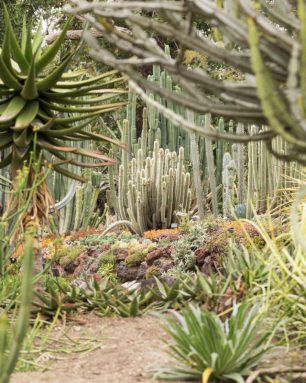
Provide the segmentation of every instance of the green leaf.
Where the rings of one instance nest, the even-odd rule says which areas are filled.
[[[71,172],[66,169],[63,168],[59,166],[53,166],[51,165],[54,170],[60,173],[69,178],[79,181],[79,182],[84,183],[86,182],[86,179],[85,179],[79,175],[75,173]]]
[[[69,18],[64,27],[61,33],[52,45],[48,48],[46,50],[38,60],[37,59],[36,66],[36,70],[37,74],[41,72],[55,57],[61,47],[66,35],[68,29],[71,24],[72,18]]]
[[[28,147],[31,143],[33,139],[33,132],[28,128],[24,129],[22,130],[24,131],[19,132],[15,131],[13,134],[13,141],[16,146],[21,148],[24,147]]]
[[[15,90],[21,90],[22,88],[22,86],[11,71],[10,70],[5,63],[3,57],[3,53],[0,57],[0,76],[4,84],[9,88],[11,88]]]
[[[36,82],[35,62],[35,54],[32,59],[32,60],[28,75],[22,90],[21,95],[23,97],[28,100],[32,100],[38,97],[38,92]]]
[[[26,72],[29,67],[29,62],[28,62],[23,54],[21,49],[19,45],[15,34],[12,27],[8,11],[6,6],[4,3],[4,12],[5,26],[7,31],[8,31],[10,39],[12,52],[14,57],[22,72]]]
[[[40,91],[45,91],[50,89],[54,86],[55,86],[57,82],[60,78],[66,69],[66,68],[73,56],[73,54],[70,54],[54,71],[43,79],[37,82],[37,89]]]
[[[32,45],[33,47],[33,51],[36,55],[36,58],[40,57],[39,56],[39,51],[40,51],[43,40],[42,27],[42,19],[40,19],[40,21],[36,31],[35,34]]]
[[[28,25],[26,42],[24,55],[25,55],[26,60],[30,63],[32,62],[33,56],[32,38],[32,22],[30,21],[29,25]]]
[[[15,126],[11,128],[14,130],[22,130],[30,125],[37,115],[39,108],[39,102],[37,101],[29,101],[16,119]]]
[[[5,132],[4,134],[0,134],[0,149],[2,149],[6,147],[7,147],[8,144],[12,142],[12,133],[10,132]]]
[[[14,119],[21,112],[24,107],[26,103],[26,100],[19,96],[15,96],[9,103],[5,110],[3,112],[0,117],[0,123],[3,122],[8,122]]]
[[[85,86],[89,86],[96,83],[100,80],[114,75],[118,73],[118,71],[117,70],[113,70],[108,72],[107,72],[93,78],[87,79],[86,80],[70,82],[66,81],[58,82],[56,85],[57,88],[69,89],[76,88],[80,88]]]
[[[96,112],[101,111],[102,113],[105,109],[110,110],[114,108],[120,108],[124,106],[126,106],[127,102],[120,102],[108,104],[101,104],[97,106],[81,107],[68,107],[62,106],[58,104],[52,104],[47,102],[43,100],[41,100],[41,104],[45,106],[50,110],[54,110],[65,113],[85,113]]]
[[[25,55],[27,40],[27,30],[26,15],[24,15],[23,18],[22,32],[21,37],[21,49],[23,54]]]

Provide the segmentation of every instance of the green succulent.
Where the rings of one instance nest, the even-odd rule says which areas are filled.
[[[175,318],[167,317],[165,328],[173,342],[169,346],[169,351],[176,360],[174,364],[159,371],[156,377],[168,380],[191,380],[198,381],[202,378],[203,382],[207,382],[211,376],[210,380],[231,381],[238,383],[244,383],[244,377],[250,374],[252,367],[256,366],[263,355],[273,347],[268,345],[267,338],[269,331],[262,330],[264,317],[259,304],[252,305],[244,303],[244,304],[234,306],[231,316],[223,322],[215,313],[205,310],[198,306],[190,304],[180,313],[174,312]]]
[[[101,140],[113,142],[111,138],[91,132],[84,129],[100,114],[117,109],[126,103],[116,102],[109,103],[109,100],[125,92],[121,89],[113,89],[114,84],[125,79],[117,76],[116,70],[104,73],[94,78],[87,78],[84,71],[66,72],[68,66],[77,51],[68,52],[57,66],[55,60],[62,47],[67,30],[71,22],[71,18],[66,22],[61,33],[51,46],[44,48],[42,30],[40,24],[32,39],[32,25],[24,22],[20,43],[13,29],[7,9],[4,9],[4,15],[6,30],[0,57],[0,150],[6,149],[7,156],[0,162],[0,168],[11,166],[13,177],[29,158],[31,151],[35,149],[36,157],[42,156],[46,164],[65,175],[83,181],[82,177],[66,169],[62,165],[68,162],[73,165],[85,167],[102,166],[112,164],[113,160],[96,150],[87,150],[75,147],[70,144],[76,141],[91,140]],[[99,163],[78,162],[74,154],[100,161]]]

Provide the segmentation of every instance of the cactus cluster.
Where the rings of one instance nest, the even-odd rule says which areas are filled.
[[[118,191],[115,187],[114,171],[109,172],[110,178],[109,182],[110,186],[109,200],[109,204],[116,212],[117,219],[124,221],[130,221],[135,231],[141,235],[148,229],[166,228],[170,227],[172,223],[176,221],[176,213],[183,211],[188,212],[190,208],[192,198],[190,173],[185,170],[184,159],[184,149],[181,147],[178,154],[167,149],[160,148],[160,143],[155,139],[152,156],[145,156],[145,140],[142,135],[141,143],[144,145],[138,149],[136,157],[129,160],[127,151],[122,149],[122,163],[119,167],[118,174]],[[127,119],[123,123],[123,134],[122,138],[124,146],[128,144],[128,137],[129,125]]]
[[[86,169],[83,173],[83,176],[86,181],[85,183],[76,183],[68,179],[61,174],[54,172],[51,174],[49,182],[50,188],[56,202],[63,199],[66,194],[73,188],[73,196],[62,209],[55,209],[52,215],[50,215],[50,220],[53,231],[61,234],[65,234],[71,231],[81,229],[86,229],[89,227],[97,227],[102,222],[103,218],[97,208],[99,195],[101,191],[101,185],[103,178],[102,172],[90,169]]]
[[[233,216],[233,211],[237,217],[252,217],[254,211],[264,213],[268,206],[272,207],[284,203],[284,195],[279,191],[289,186],[290,180],[300,179],[302,175],[302,165],[295,162],[287,163],[271,155],[264,142],[260,141],[251,141],[247,143],[234,143],[227,141],[216,141],[212,139],[203,137],[191,132],[184,135],[179,135],[180,139],[175,143],[182,142],[184,150],[186,146],[190,154],[184,157],[185,165],[191,172],[191,179],[197,200],[198,214],[202,219],[201,204],[205,214],[213,213],[216,217],[221,213],[226,216]],[[130,91],[129,99],[131,101],[127,107],[127,115],[130,128],[123,133],[128,150],[122,158],[122,162],[137,157],[138,148],[142,148],[145,156],[152,156],[153,148],[152,138],[158,141],[164,150],[170,149],[170,142],[174,142],[170,134],[171,126],[167,120],[163,119],[161,114],[148,105],[143,110],[143,115],[141,136],[137,138],[136,123],[136,95]],[[210,114],[202,115],[181,108],[180,113],[184,114],[189,122],[195,121],[205,129],[217,132],[241,135],[247,133],[251,137],[267,130],[267,126],[250,125],[239,122],[230,121],[226,123],[223,118],[213,119]],[[236,169],[235,184],[231,192],[232,209],[231,213],[224,207],[228,205],[225,199],[226,194],[220,192],[228,187],[228,181],[223,175],[225,171],[224,167],[223,158],[226,152],[230,154]],[[273,143],[273,148],[279,152],[285,152],[287,143],[279,136]],[[154,78],[158,75],[169,77],[165,72],[160,73],[155,67]],[[179,127],[176,127],[177,134],[185,131]],[[155,128],[151,121],[155,121]],[[167,134],[162,134],[163,129]],[[115,171],[110,168],[111,173]],[[166,136],[170,140],[165,140]]]

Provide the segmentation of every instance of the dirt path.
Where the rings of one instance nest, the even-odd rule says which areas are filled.
[[[47,372],[37,372],[15,373],[11,381],[13,383],[88,383],[138,383],[152,382],[150,370],[163,365],[169,358],[163,351],[164,346],[161,339],[166,336],[158,319],[150,316],[133,318],[98,318],[94,316],[87,316],[84,325],[71,327],[69,334],[72,338],[81,332],[96,339],[101,340],[102,347],[85,355],[72,354],[64,355],[62,360],[57,360]]]

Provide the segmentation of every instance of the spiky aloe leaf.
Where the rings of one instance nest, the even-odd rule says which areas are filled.
[[[13,30],[8,11],[6,6],[4,3],[4,14],[5,26],[7,31],[9,35],[12,51],[13,56],[15,60],[19,66],[21,70],[21,71],[26,72],[29,66],[29,62],[26,59],[19,45],[15,34]]]
[[[19,82],[14,75],[7,66],[5,62],[4,63],[3,55],[1,55],[0,58],[0,75],[1,79],[6,86],[7,86],[10,90],[11,88],[19,90],[22,89],[22,85]]]
[[[62,75],[65,71],[67,67],[73,56],[73,54],[70,54],[62,63],[62,64],[57,67],[52,73],[43,79],[37,82],[37,89],[40,91],[45,91],[54,87],[59,79],[60,79]]]
[[[25,51],[24,53],[26,60],[30,63],[32,62],[33,56],[34,50],[33,52],[32,39],[32,24],[30,21],[30,23],[27,30],[27,35],[25,47]]]
[[[24,107],[26,103],[26,100],[20,96],[15,96],[9,103],[6,108],[3,112],[0,117],[0,123],[3,122],[8,122],[12,120],[17,117]]]
[[[21,148],[29,146],[33,139],[33,136],[34,134],[30,129],[26,128],[20,132],[16,131],[13,134],[13,139],[14,143],[16,146]]]
[[[7,132],[5,133],[0,135],[0,149],[2,149],[6,147],[12,140],[12,134],[11,132]]]
[[[27,78],[21,93],[21,96],[27,100],[32,100],[38,97],[38,91],[36,81],[35,62],[35,55],[32,59],[31,65],[29,71]]]
[[[68,29],[71,23],[72,19],[73,18],[69,18],[64,27],[61,33],[55,41],[44,53],[37,62],[36,65],[36,69],[37,73],[40,73],[46,66],[50,64],[50,62],[54,59],[58,52],[61,47]]]
[[[38,112],[39,108],[39,103],[37,100],[33,100],[35,101],[28,102],[16,119],[15,126],[11,126],[13,130],[22,130],[29,126],[35,118]]]

